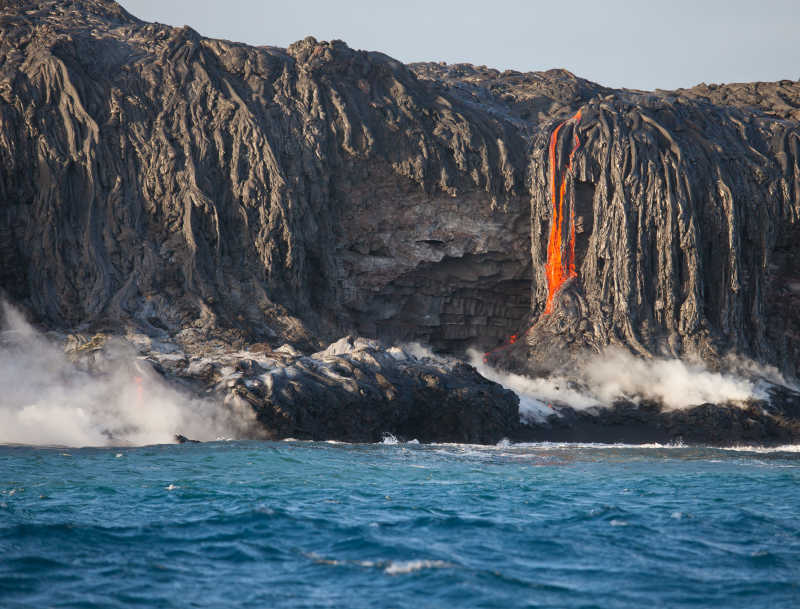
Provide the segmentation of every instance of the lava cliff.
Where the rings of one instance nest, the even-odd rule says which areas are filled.
[[[512,335],[525,336],[493,356],[506,366],[538,371],[568,362],[573,354],[617,343],[642,354],[696,355],[713,362],[732,352],[775,365],[793,377],[800,367],[799,82],[695,87],[689,90],[648,92],[608,89],[559,70],[525,74],[464,65],[403,64],[383,54],[349,49],[345,43],[304,39],[283,50],[204,38],[191,29],[141,22],[110,0],[0,2],[0,290],[45,326],[97,330],[128,327],[181,340],[219,335],[240,345],[291,342],[308,353],[348,333],[394,341],[419,341],[456,355],[472,345],[490,352]]]

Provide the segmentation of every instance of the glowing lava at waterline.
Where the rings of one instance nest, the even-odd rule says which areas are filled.
[[[552,313],[553,300],[556,293],[567,280],[577,276],[575,261],[575,220],[574,205],[570,205],[569,232],[566,247],[566,261],[564,254],[564,201],[567,185],[567,179],[572,170],[573,158],[581,144],[577,134],[577,128],[581,120],[581,109],[574,116],[558,125],[552,133],[549,145],[550,188],[553,205],[553,214],[547,250],[547,260],[545,266],[548,285],[548,297],[544,314]],[[567,124],[573,124],[573,146],[571,150],[559,184],[558,179],[557,153],[558,137],[561,130]],[[523,333],[511,335],[508,341],[484,354],[483,361],[488,362],[491,355],[515,343],[519,336],[525,335],[530,328]]]
[[[567,280],[578,275],[575,268],[575,229],[574,206],[570,206],[569,236],[566,249],[566,261],[564,254],[564,200],[567,183],[567,178],[572,169],[573,156],[580,146],[580,141],[577,134],[577,127],[581,119],[580,109],[572,118],[558,125],[551,136],[549,147],[550,180],[551,194],[553,205],[553,214],[547,250],[547,259],[545,267],[548,285],[548,297],[545,310],[546,315],[552,311],[553,299],[556,293]],[[556,148],[558,140],[558,134],[565,124],[575,122],[574,135],[574,143],[559,186],[557,188],[557,177],[558,173]]]

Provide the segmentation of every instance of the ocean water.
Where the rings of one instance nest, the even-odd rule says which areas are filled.
[[[454,607],[655,607],[800,608],[800,453],[795,446],[772,450],[541,444],[486,447],[457,445],[218,442],[214,443],[102,449],[0,447],[0,607]]]

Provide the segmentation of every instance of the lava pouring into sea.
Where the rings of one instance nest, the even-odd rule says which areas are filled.
[[[570,207],[569,235],[566,248],[566,261],[564,254],[564,200],[567,183],[567,178],[572,169],[573,158],[580,145],[580,141],[577,134],[577,127],[581,119],[580,109],[574,116],[558,125],[551,136],[549,148],[550,182],[551,195],[553,206],[553,215],[547,250],[547,259],[545,267],[548,285],[548,297],[544,314],[549,314],[552,310],[554,296],[563,284],[569,279],[577,276],[575,265],[575,229],[574,206]],[[575,123],[574,143],[558,187],[557,149],[559,131],[568,123]]]
[[[559,124],[552,133],[549,144],[550,190],[553,207],[553,214],[547,249],[547,260],[545,266],[548,288],[548,296],[544,313],[548,314],[552,312],[554,296],[567,280],[577,276],[575,261],[575,223],[574,206],[570,206],[569,233],[566,245],[566,261],[564,254],[564,201],[567,185],[567,179],[572,170],[573,158],[581,144],[577,134],[577,128],[581,120],[582,113],[579,109],[575,115]],[[559,184],[559,175],[557,147],[559,134],[563,127],[569,124],[573,125],[573,144]],[[490,355],[497,351],[515,343],[527,331],[519,334],[513,334],[506,343],[484,354],[483,362],[488,362]]]

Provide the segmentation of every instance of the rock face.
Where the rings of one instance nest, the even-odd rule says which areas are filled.
[[[530,308],[529,204],[525,186],[524,140],[509,124],[441,94],[436,87],[420,82],[408,68],[380,53],[353,51],[341,42],[319,43],[309,38],[283,50],[205,39],[189,28],[177,29],[137,21],[112,1],[8,3],[1,14],[3,63],[0,67],[0,200],[0,249],[4,254],[2,287],[13,300],[27,304],[39,319],[59,325],[116,324],[123,319],[173,332],[187,325],[237,327],[255,339],[319,337],[330,340],[353,328],[364,333],[428,340],[442,347],[471,340],[494,341],[511,331]]]
[[[63,348],[86,386],[95,380],[121,384],[108,370],[136,369],[138,389],[151,391],[152,377],[169,381],[170,385],[217,405],[227,430],[238,438],[320,440],[375,443],[387,437],[403,441],[429,441],[493,444],[520,431],[519,400],[514,393],[482,377],[474,368],[456,359],[444,359],[418,348],[389,347],[377,341],[348,336],[307,357],[288,344],[272,350],[265,345],[249,350],[233,351],[222,346],[184,342],[153,340],[139,333],[121,337],[68,335]],[[184,429],[170,430],[180,444],[189,440]],[[58,377],[70,378],[70,369],[65,365]],[[115,442],[115,430],[102,430]],[[0,332],[0,347],[3,347],[4,332]],[[131,436],[131,431],[123,426],[122,431]],[[151,369],[159,375],[147,375]]]
[[[158,340],[137,333],[121,337],[73,334],[64,340],[64,351],[77,370],[82,371],[81,386],[96,380],[108,383],[117,378],[110,372],[125,367],[133,369],[147,388],[155,376],[184,393],[218,405],[214,411],[237,438],[319,440],[355,442],[408,441],[494,444],[504,439],[521,442],[699,443],[726,446],[753,444],[784,445],[800,439],[800,392],[776,385],[771,385],[762,398],[735,404],[706,404],[675,410],[651,400],[618,400],[606,407],[577,408],[551,402],[546,416],[520,416],[520,402],[516,394],[481,376],[476,369],[455,358],[442,358],[418,347],[389,347],[375,340],[347,336],[308,357],[287,344],[273,350],[265,345],[237,351],[212,341]],[[116,433],[133,434],[131,423],[104,430],[112,443],[127,441]],[[172,430],[178,443],[195,441],[178,428]],[[0,348],[5,340],[15,341],[0,331]],[[68,368],[59,372],[60,378],[71,378]],[[128,359],[131,353],[139,354],[135,360]]]
[[[728,352],[747,354],[760,361],[768,361],[795,375],[798,365],[796,244],[800,211],[798,159],[799,124],[737,109],[668,96],[628,95],[629,99],[595,100],[581,107],[581,120],[563,130],[555,142],[555,158],[564,157],[573,140],[579,142],[566,183],[564,234],[573,231],[576,274],[556,298],[562,309],[544,325],[563,324],[569,339],[596,349],[618,341],[641,353],[698,354],[707,360]],[[532,164],[533,186],[532,242],[546,244],[553,206],[544,141],[535,146]],[[534,308],[541,311],[547,297],[547,283],[542,276],[547,254],[541,245],[532,247],[536,292]],[[553,331],[538,327],[528,337],[533,350],[542,341],[536,337]]]
[[[378,442],[387,434],[403,440],[438,441],[469,443],[495,443],[519,429],[518,399],[513,393],[481,377],[474,368],[456,360],[451,362],[431,357],[418,357],[398,347],[386,348],[376,341],[345,337],[307,358],[287,349],[261,354],[252,359],[239,358],[232,370],[216,383],[231,408],[252,407],[265,437],[273,439],[288,438],[324,440],[331,439],[355,442]],[[182,374],[191,375],[191,364]]]
[[[417,64],[406,66],[380,53],[351,50],[344,42],[300,41],[283,50],[204,38],[192,30],[142,22],[110,0],[22,0],[0,4],[0,291],[46,326],[99,331],[131,326],[151,336],[220,342],[240,348],[289,343],[309,355],[347,333],[393,342],[421,341],[444,353],[461,354],[471,345],[489,352],[492,363],[532,374],[562,368],[584,353],[617,344],[640,354],[693,355],[713,364],[732,352],[778,368],[791,378],[800,375],[800,82],[699,86],[689,90],[646,92],[608,89],[559,70],[525,74],[464,65]],[[366,425],[357,432],[367,438],[377,429]],[[472,439],[471,422],[459,437]]]
[[[800,393],[776,387],[770,400],[754,401],[744,406],[722,406],[715,404],[703,404],[681,410],[666,410],[659,404],[652,402],[635,403],[620,401],[606,408],[578,410],[565,406],[554,406],[554,414],[544,423],[522,424],[512,437],[516,440],[525,441],[626,443],[699,444],[722,446],[739,446],[756,444],[777,446],[795,443],[800,437]]]

